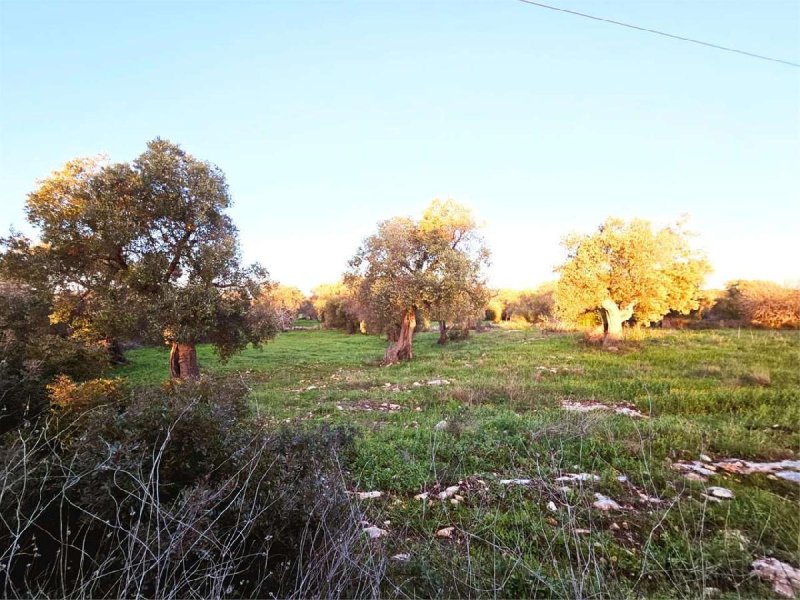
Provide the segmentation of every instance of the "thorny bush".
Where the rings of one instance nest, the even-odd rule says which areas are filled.
[[[268,597],[352,596],[376,594],[383,563],[360,531],[358,513],[348,500],[341,473],[352,447],[352,432],[345,429],[288,427],[270,431],[251,415],[244,384],[205,378],[197,383],[174,384],[161,388],[124,391],[110,383],[75,384],[67,380],[56,381],[54,411],[46,421],[5,434],[0,449],[0,589],[4,597]]]

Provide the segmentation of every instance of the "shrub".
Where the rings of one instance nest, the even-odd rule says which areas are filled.
[[[62,336],[50,323],[48,317],[51,306],[48,298],[24,286],[0,281],[0,433],[8,431],[26,419],[33,419],[47,409],[47,385],[60,373],[79,380],[99,375],[108,364],[108,355],[102,347],[89,345]]]
[[[0,448],[0,562],[6,569],[1,591],[6,598],[34,595],[66,597],[286,597],[375,595],[381,566],[366,570],[363,563],[372,560],[371,550],[358,525],[360,516],[349,502],[343,483],[342,463],[349,460],[353,436],[349,430],[328,428],[269,430],[251,417],[243,384],[207,379],[200,381],[120,394],[115,386],[104,383],[77,385],[61,379],[52,390],[59,407],[83,407],[83,412],[58,410],[44,424],[5,437]]]
[[[717,318],[732,319],[739,319],[752,326],[774,329],[800,328],[800,289],[783,286],[767,281],[737,281],[729,284],[724,294],[711,311],[711,315]]]

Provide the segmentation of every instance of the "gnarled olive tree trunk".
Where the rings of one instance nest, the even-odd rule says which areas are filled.
[[[439,345],[443,345],[447,344],[448,340],[448,328],[445,320],[439,320],[439,337],[437,342]]]
[[[195,379],[199,377],[199,368],[197,360],[196,348],[194,344],[189,344],[173,342],[171,347],[169,360],[170,370],[170,376],[174,379]]]
[[[385,353],[384,360],[384,364],[392,364],[404,360],[410,360],[413,356],[412,347],[413,335],[416,324],[415,310],[413,308],[405,310],[399,331],[393,338]]]
[[[607,299],[602,302],[600,309],[600,313],[603,323],[604,333],[603,346],[612,346],[623,338],[623,331],[622,324],[632,317],[636,302],[632,302],[622,309],[612,299]]]

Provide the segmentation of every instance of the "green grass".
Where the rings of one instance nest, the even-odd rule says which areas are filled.
[[[748,576],[752,559],[770,555],[797,565],[800,561],[799,485],[759,475],[716,475],[708,484],[687,481],[668,466],[673,459],[697,459],[699,455],[766,460],[796,458],[800,447],[800,333],[652,331],[613,354],[587,345],[574,335],[548,335],[533,330],[493,330],[441,348],[432,332],[416,336],[414,361],[389,367],[378,366],[385,344],[380,338],[317,330],[284,333],[261,350],[249,349],[222,365],[207,345],[197,349],[202,369],[244,377],[252,388],[252,400],[266,422],[330,422],[356,425],[361,432],[349,470],[352,489],[384,491],[383,498],[361,502],[372,522],[390,521],[388,536],[380,541],[388,554],[410,553],[410,562],[389,561],[386,595],[453,596],[702,596],[704,588],[718,588],[723,595],[769,595],[769,587]],[[146,348],[129,352],[130,364],[116,371],[134,384],[156,384],[166,376],[167,350]],[[652,418],[637,419],[605,412],[569,413],[559,407],[564,400],[632,404]],[[437,491],[463,481],[463,503],[425,502],[412,498],[421,491]],[[602,479],[563,490],[554,477],[567,472],[589,472]],[[733,490],[737,498],[717,504],[703,499],[704,485],[720,485]],[[608,513],[591,508],[595,491],[612,497],[626,508]],[[501,486],[499,478],[532,478],[530,486]],[[438,539],[434,533],[443,526],[456,526],[453,539]],[[664,500],[656,506],[641,502],[638,490]],[[398,411],[379,410],[381,402],[400,406]],[[448,379],[449,385],[426,385],[433,379]],[[448,420],[446,431],[434,428],[440,420]]]

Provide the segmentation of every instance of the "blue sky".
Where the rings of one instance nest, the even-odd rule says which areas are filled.
[[[418,213],[433,197],[452,197],[474,208],[494,254],[489,280],[496,286],[524,288],[552,278],[552,267],[562,259],[559,241],[566,232],[591,230],[607,216],[644,217],[662,224],[685,213],[717,270],[708,282],[714,286],[734,277],[800,280],[800,69],[723,52],[505,0],[450,2],[61,2],[0,0],[0,231],[24,227],[23,202],[38,180],[72,157],[105,153],[113,160],[130,160],[143,151],[146,141],[158,135],[178,142],[195,156],[217,163],[228,176],[245,258],[262,262],[277,280],[306,289],[337,278],[362,239],[385,217]],[[800,2],[771,0],[611,1],[551,0],[560,6],[800,63]]]

